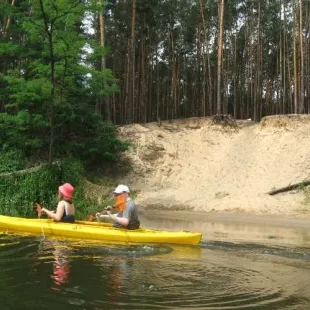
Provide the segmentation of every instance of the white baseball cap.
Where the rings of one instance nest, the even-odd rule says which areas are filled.
[[[128,187],[129,186],[123,185],[121,185],[121,184],[117,186],[113,192],[113,193],[118,194],[120,194],[124,192],[130,193],[130,191]]]

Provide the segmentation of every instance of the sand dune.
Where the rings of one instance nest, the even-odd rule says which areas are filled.
[[[124,179],[139,192],[137,200],[143,207],[205,211],[227,211],[248,212],[258,214],[276,214],[300,216],[310,216],[310,205],[305,204],[305,194],[303,190],[297,190],[273,196],[266,194],[269,190],[310,179],[310,116],[289,115],[265,117],[259,124],[249,121],[238,121],[236,128],[213,125],[210,119],[197,118],[170,122],[164,122],[160,125],[155,123],[143,125],[139,124],[130,125],[119,128],[121,137],[131,140],[133,146],[125,155],[133,163],[133,172]]]

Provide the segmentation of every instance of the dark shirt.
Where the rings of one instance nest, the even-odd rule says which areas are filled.
[[[73,223],[75,222],[75,218],[74,215],[69,215],[68,213],[67,206],[68,208],[68,203],[64,201],[65,205],[64,212],[62,219],[59,221],[67,223]]]
[[[126,218],[129,220],[129,224],[126,226],[120,225],[119,223],[115,223],[112,227],[129,229],[131,230],[140,228],[140,222],[138,218],[138,211],[136,205],[132,199],[128,199],[126,202],[126,206],[125,210],[122,211],[117,214],[117,217]]]

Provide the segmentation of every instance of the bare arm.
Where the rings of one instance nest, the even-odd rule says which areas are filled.
[[[123,217],[118,217],[110,212],[111,211],[107,211],[107,214],[103,214],[99,213],[96,214],[96,218],[105,219],[111,219],[115,222],[123,226],[128,226],[129,222],[129,220],[127,218]]]
[[[121,225],[127,227],[129,223],[129,219],[125,217],[118,217],[113,214],[109,211],[107,211],[108,217],[109,217],[115,222]]]
[[[109,219],[110,217],[108,215],[99,213],[96,213],[96,218],[99,219]]]
[[[46,213],[47,216],[55,220],[56,221],[60,221],[62,218],[64,213],[64,209],[65,207],[63,203],[59,202],[57,208],[56,213],[46,209],[47,208],[42,208],[42,212]]]

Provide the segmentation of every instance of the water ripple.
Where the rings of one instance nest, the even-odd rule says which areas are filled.
[[[46,309],[114,309],[281,309],[303,309],[310,303],[309,265],[308,260],[309,248],[289,248],[246,243],[214,242],[203,243],[201,247],[146,245],[112,245],[95,242],[85,242],[70,240],[48,239],[0,235],[0,298],[2,302],[2,309],[17,309],[22,301],[23,309],[30,310],[41,309],[43,303]],[[40,295],[40,305],[35,302]]]
[[[203,242],[201,245],[202,248],[214,249],[218,250],[222,250],[226,252],[234,252],[238,251],[240,253],[251,253],[269,255],[273,255],[287,258],[296,259],[307,261],[310,261],[310,248],[304,247],[295,247],[273,246],[268,246],[263,244],[251,243],[239,243],[216,241],[210,241],[208,242]]]

